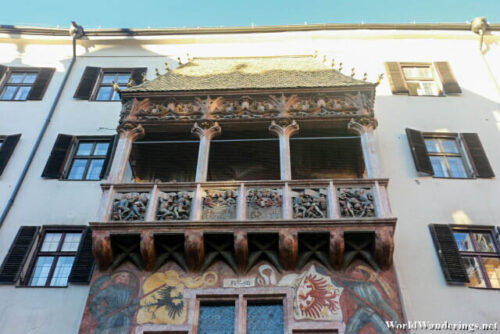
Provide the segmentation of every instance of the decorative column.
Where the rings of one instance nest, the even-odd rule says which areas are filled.
[[[197,167],[196,171],[196,175],[195,182],[205,182],[207,178],[208,164],[209,158],[210,144],[210,140],[221,133],[221,129],[218,123],[210,120],[204,120],[199,123],[195,122],[190,132],[194,134],[200,138]]]
[[[152,231],[142,231],[141,234],[140,249],[144,264],[147,271],[151,271],[154,267],[156,260],[156,256],[154,239],[154,235]]]
[[[240,273],[245,273],[247,268],[248,262],[248,242],[247,233],[242,231],[236,231],[234,235],[234,243],[235,257]]]
[[[358,120],[353,119],[352,118],[348,124],[348,129],[353,132],[360,136],[363,155],[367,176],[369,178],[377,178],[381,177],[381,170],[377,151],[375,138],[374,135],[374,131],[378,123],[375,118],[369,118],[365,117]]]
[[[342,266],[344,255],[345,244],[344,243],[344,231],[340,229],[335,229],[330,231],[330,241],[329,252],[330,262],[332,266],[335,270],[340,270]]]
[[[201,267],[203,263],[204,257],[204,245],[203,232],[199,230],[190,230],[185,232],[185,244],[184,244],[186,256],[189,268],[193,272],[197,272]]]
[[[280,261],[282,265],[285,270],[293,270],[297,267],[298,259],[298,234],[296,231],[284,230],[279,231],[279,253]]]
[[[110,172],[108,177],[107,182],[112,183],[122,183],[128,162],[133,142],[144,137],[145,131],[142,125],[131,122],[124,122],[118,128],[119,140],[115,150],[114,158],[112,164]]]
[[[280,149],[280,170],[281,180],[291,180],[292,176],[291,170],[290,151],[290,147],[289,138],[293,135],[299,130],[299,126],[296,121],[288,118],[280,118],[279,120],[273,121],[269,127],[269,131],[275,134],[279,137]]]

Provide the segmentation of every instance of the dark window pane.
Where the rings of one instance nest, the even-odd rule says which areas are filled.
[[[54,258],[50,256],[49,257],[45,256],[40,256],[37,260],[34,271],[33,276],[30,283],[31,286],[45,286],[49,275],[52,264]]]
[[[8,82],[11,83],[21,83],[24,77],[24,74],[26,73],[12,73]]]
[[[473,233],[473,236],[476,242],[478,248],[477,251],[482,252],[495,252],[495,248],[493,243],[492,236],[488,233]]]
[[[99,92],[97,98],[97,100],[102,100],[106,101],[107,100],[111,100],[111,97],[114,91],[112,87],[107,86],[99,88]]]
[[[120,73],[122,74],[118,74],[118,78],[117,82],[120,84],[127,84],[129,80],[130,76],[130,74],[128,73]]]
[[[95,150],[93,154],[94,155],[106,155],[108,150],[109,144],[110,143],[97,143],[96,146]]]
[[[284,318],[283,311],[283,307],[281,303],[279,304],[276,303],[272,304],[266,303],[268,304],[248,304],[247,309],[247,334],[282,334],[284,330],[283,325]]]
[[[34,83],[37,77],[37,73],[27,73],[23,81],[23,83],[28,84],[30,84]]]
[[[500,259],[498,258],[483,258],[483,263],[492,288],[500,288]]]
[[[115,75],[114,73],[110,74],[112,73],[108,74],[104,74],[102,81],[103,84],[111,84],[114,80],[115,82]]]
[[[57,251],[60,240],[61,239],[62,233],[46,233],[42,246],[40,251],[45,252],[53,252]]]
[[[49,286],[66,286],[68,279],[74,260],[74,256],[66,256],[62,257],[59,257]]]
[[[483,274],[480,268],[478,258],[474,257],[463,257],[463,260],[467,274],[468,274],[469,280],[468,286],[473,287],[486,287],[486,284],[483,277]]]
[[[200,305],[199,327],[198,334],[234,334],[235,309],[234,304],[230,305],[226,304],[219,305],[213,304],[208,305]]]
[[[81,233],[66,233],[66,235],[62,246],[61,251],[66,252],[73,252],[78,250],[78,248],[80,241],[81,237]]]
[[[2,92],[1,100],[13,100],[14,96],[15,92],[16,94],[17,87],[15,86],[6,86],[4,89],[3,94]]]
[[[100,174],[104,163],[104,159],[93,159],[95,160],[91,160],[89,168],[86,177],[87,180],[99,180],[100,178]]]
[[[75,159],[71,168],[71,170],[69,174],[68,179],[73,180],[79,180],[83,179],[86,165],[88,160],[84,159]]]
[[[17,92],[15,99],[16,100],[26,100],[29,92],[30,92],[31,88],[31,86],[21,86]]]
[[[84,155],[90,155],[92,150],[93,144],[94,143],[80,143],[76,154],[81,156]]]
[[[460,251],[474,251],[472,243],[470,237],[469,233],[466,233],[454,232],[454,236],[457,246]]]

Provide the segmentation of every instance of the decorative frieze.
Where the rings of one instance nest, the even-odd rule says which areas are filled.
[[[293,211],[293,218],[327,218],[327,189],[316,189],[306,188],[304,189],[292,189]]]
[[[223,190],[205,190],[204,193],[202,208],[202,220],[230,220],[236,218],[237,198],[237,189],[227,189]]]
[[[371,188],[353,187],[345,187],[341,188],[337,188],[337,194],[340,210],[341,217],[375,217],[375,211],[374,200]]]
[[[247,219],[280,219],[282,216],[281,208],[282,206],[282,193],[281,189],[261,188],[256,188],[254,189],[249,189],[247,193]]]
[[[363,95],[362,101],[357,97],[357,93],[345,93],[341,95],[335,94],[284,95],[230,96],[213,98],[209,97],[204,98],[194,97],[187,99],[172,98],[166,102],[156,103],[146,99],[126,103],[122,112],[122,121],[173,120],[185,120],[194,121],[204,119],[222,120],[229,119],[255,119],[285,117],[301,118],[318,117],[344,116],[348,115],[359,116],[371,110],[370,97]]]
[[[156,221],[173,220],[188,220],[190,216],[191,209],[193,197],[193,192],[185,191],[174,191],[170,192],[160,192],[158,198],[158,205],[156,213]]]
[[[126,193],[117,193],[115,196],[112,207],[111,220],[120,221],[141,221],[145,220],[146,210],[148,205],[150,194],[147,192],[130,192]]]

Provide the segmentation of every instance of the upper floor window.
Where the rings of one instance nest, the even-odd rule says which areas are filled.
[[[71,166],[68,174],[67,179],[72,180],[100,180],[100,176],[104,166],[104,163],[108,155],[110,144],[109,140],[107,141],[87,141],[83,140],[78,142],[76,150],[72,158]]]
[[[389,81],[393,94],[401,95],[424,96],[441,96],[447,94],[457,94],[462,92],[455,78],[450,66],[448,62],[421,63],[386,62],[385,65]]]
[[[16,101],[37,100],[41,100],[53,74],[56,69],[50,68],[24,68],[0,66],[0,101]]]
[[[130,86],[141,84],[147,69],[145,68],[112,68],[86,67],[74,96],[75,98],[99,101],[120,101],[120,96],[113,86],[116,84],[120,90],[123,90]]]
[[[29,284],[31,286],[66,286],[75,258],[75,256],[79,246],[82,233],[79,231],[49,231],[44,232],[35,260]]]
[[[474,133],[428,133],[406,128],[406,131],[409,144],[415,164],[416,170],[424,175],[430,175],[435,177],[450,178],[493,178],[495,175],[487,157],[478,135]]]
[[[41,177],[52,178],[57,178],[71,180],[100,180],[105,176],[110,165],[112,156],[112,150],[116,137],[114,136],[101,136],[97,137],[79,136],[74,136],[59,134]]]
[[[94,258],[92,254],[92,231],[84,226],[48,226],[41,228],[37,226],[21,226],[8,251],[0,268],[0,284],[18,284],[22,286],[57,287],[67,286],[68,282],[75,283],[89,283],[94,266]]]
[[[431,96],[436,96],[440,95],[440,90],[437,84],[435,75],[432,66],[403,66],[402,68],[409,92],[409,95],[416,95],[420,96],[424,95]]]

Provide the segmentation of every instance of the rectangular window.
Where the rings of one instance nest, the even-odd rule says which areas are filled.
[[[213,302],[204,302],[200,303],[198,334],[231,334],[235,333],[235,306],[234,302],[217,303]]]
[[[489,230],[470,230],[457,228],[453,230],[453,235],[462,259],[469,281],[468,286],[479,288],[491,288],[500,289],[500,250],[493,235],[493,231]]]
[[[267,301],[263,302],[255,301],[247,301],[247,334],[259,334],[263,333],[268,334],[283,334],[284,330],[284,324],[283,303],[280,301]]]
[[[69,171],[67,177],[68,180],[100,180],[102,171],[110,149],[110,141],[79,140],[71,160]]]
[[[67,286],[68,280],[82,236],[82,230],[76,230],[60,231],[58,230],[47,230],[43,235],[36,255],[31,273],[29,284],[31,286],[43,286],[50,287]]]
[[[403,73],[409,90],[409,95],[424,96],[436,96],[440,95],[440,91],[435,79],[435,75],[432,66],[402,66]]]
[[[456,137],[446,137],[442,138],[436,137],[430,137],[424,136],[426,148],[431,162],[435,177],[456,178],[466,178],[470,176],[466,163],[463,158],[463,155],[459,147],[458,142]]]
[[[38,71],[32,72],[11,71],[3,87],[2,92],[0,96],[0,100],[9,100],[22,101],[27,100],[30,91],[38,75]]]
[[[97,91],[96,93],[95,100],[100,101],[119,101],[120,97],[118,93],[113,86],[116,86],[120,90],[126,89],[131,78],[131,71],[123,72],[108,72],[104,71],[101,76]]]

